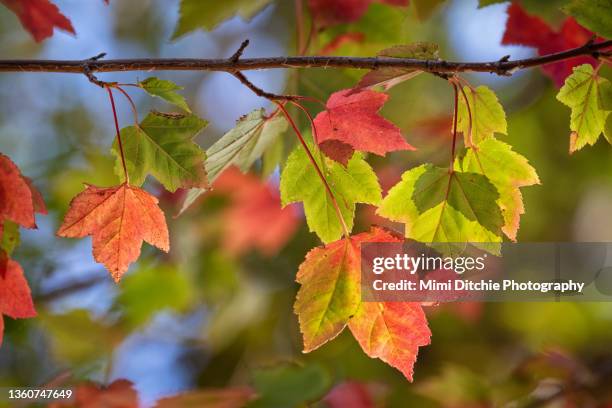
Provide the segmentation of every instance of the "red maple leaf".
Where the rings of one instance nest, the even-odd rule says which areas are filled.
[[[326,109],[318,114],[314,120],[317,142],[322,150],[328,157],[345,164],[352,155],[354,150],[370,152],[383,156],[388,152],[399,150],[415,150],[415,148],[406,142],[401,133],[399,128],[392,123],[380,116],[378,112],[387,100],[389,95],[367,89],[356,91],[352,89],[346,89],[334,93],[330,96],[326,104]]]
[[[4,221],[9,220],[21,225],[26,228],[36,228],[35,217],[35,211],[46,215],[47,211],[41,195],[32,184],[30,179],[22,175],[18,167],[6,156],[0,153],[0,241],[2,238]],[[0,277],[4,276],[7,266],[8,256],[0,247]]]
[[[229,195],[231,200],[230,204],[223,214],[224,221],[223,246],[229,253],[240,254],[254,248],[269,256],[273,255],[281,249],[293,235],[298,226],[298,217],[295,210],[291,205],[282,209],[278,190],[268,183],[261,181],[258,177],[243,173],[234,166],[224,171],[213,184],[215,190]]]
[[[129,265],[139,257],[142,243],[147,242],[166,252],[169,250],[169,236],[164,214],[158,206],[156,198],[140,188],[134,187],[125,183],[115,187],[103,188],[88,185],[85,191],[76,196],[70,203],[70,207],[58,232],[57,236],[81,238],[91,234],[93,238],[93,254],[96,261],[104,264],[111,274],[115,281],[119,281],[124,273],[128,270]]]
[[[57,28],[75,35],[75,31],[70,20],[60,12],[57,6],[48,0],[0,0],[3,4],[16,14],[24,28],[29,31],[36,41],[39,42],[53,35],[53,29]]]
[[[36,316],[36,312],[34,308],[29,286],[24,276],[21,266],[15,261],[8,259],[5,276],[0,276],[0,346],[2,343],[4,329],[3,322],[3,314],[14,319],[29,318]]]
[[[346,381],[335,386],[324,398],[325,403],[331,408],[342,408],[346,407],[357,408],[374,408],[381,405],[377,403],[377,396],[383,393],[385,390],[377,384],[369,384],[353,381]]]
[[[502,45],[522,45],[536,48],[539,55],[554,53],[577,47],[583,45],[593,37],[594,33],[579,25],[571,16],[566,19],[559,30],[555,31],[541,18],[527,14],[523,8],[517,3],[513,2],[507,10],[508,18],[506,25],[506,30],[502,39]],[[590,56],[581,56],[542,66],[542,70],[550,77],[558,87],[562,86],[566,77],[572,73],[572,67],[587,63],[594,65],[598,62]]]
[[[321,28],[336,24],[353,22],[359,20],[366,12],[370,4],[377,0],[309,0],[308,4],[314,19],[318,27]],[[396,6],[408,6],[408,0],[378,0],[378,2]]]

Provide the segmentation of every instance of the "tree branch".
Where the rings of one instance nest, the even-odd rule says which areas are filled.
[[[437,74],[464,72],[487,72],[499,75],[510,75],[517,70],[538,66],[586,55],[597,57],[610,55],[606,50],[612,47],[612,39],[598,43],[590,41],[580,47],[561,52],[533,58],[514,60],[504,57],[496,61],[488,62],[454,62],[442,60],[424,60],[404,58],[328,56],[302,56],[284,57],[240,58],[243,48],[231,57],[223,59],[202,59],[180,58],[96,60],[95,59],[79,60],[0,60],[0,72],[45,72],[90,74],[95,72],[144,71],[223,71],[233,74],[239,71],[279,68],[285,69],[300,68],[340,68],[375,69],[387,67],[414,69]]]

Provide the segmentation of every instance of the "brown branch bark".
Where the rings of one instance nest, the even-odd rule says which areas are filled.
[[[580,47],[561,52],[533,58],[513,60],[504,57],[499,60],[490,62],[456,62],[441,60],[424,60],[403,58],[330,56],[300,56],[286,57],[240,58],[240,53],[229,58],[219,59],[166,58],[154,59],[126,59],[104,60],[95,59],[75,60],[0,60],[0,72],[45,72],[90,74],[95,72],[144,71],[222,71],[232,73],[249,70],[282,68],[280,69],[305,68],[339,68],[376,69],[385,67],[410,68],[432,73],[487,72],[499,75],[510,75],[516,70],[548,64],[579,56],[589,55],[597,57],[603,54],[608,55],[605,51],[612,47],[612,39],[601,42],[588,42]]]

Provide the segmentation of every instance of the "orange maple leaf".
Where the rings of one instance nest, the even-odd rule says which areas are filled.
[[[96,261],[105,265],[117,283],[122,276],[128,269],[129,265],[139,257],[142,241],[146,242],[157,247],[165,252],[169,252],[169,236],[164,214],[158,206],[158,199],[141,189],[124,183],[118,186],[103,188],[87,185],[85,190],[74,198],[71,202],[63,223],[57,233],[57,236],[79,238],[89,235],[93,236],[93,254]]]

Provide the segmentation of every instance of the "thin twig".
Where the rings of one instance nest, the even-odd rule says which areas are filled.
[[[220,71],[231,72],[261,69],[280,68],[343,68],[374,69],[386,67],[409,68],[433,73],[488,72],[499,75],[509,75],[518,70],[553,63],[580,56],[606,57],[610,54],[604,51],[612,47],[612,39],[596,43],[588,42],[579,47],[560,52],[527,59],[511,60],[504,58],[489,62],[455,62],[443,60],[425,60],[405,58],[374,57],[320,56],[267,57],[232,60],[231,58],[217,59],[164,58],[156,59],[76,60],[0,60],[0,72],[57,72],[68,73],[132,71],[170,70],[205,71]]]

